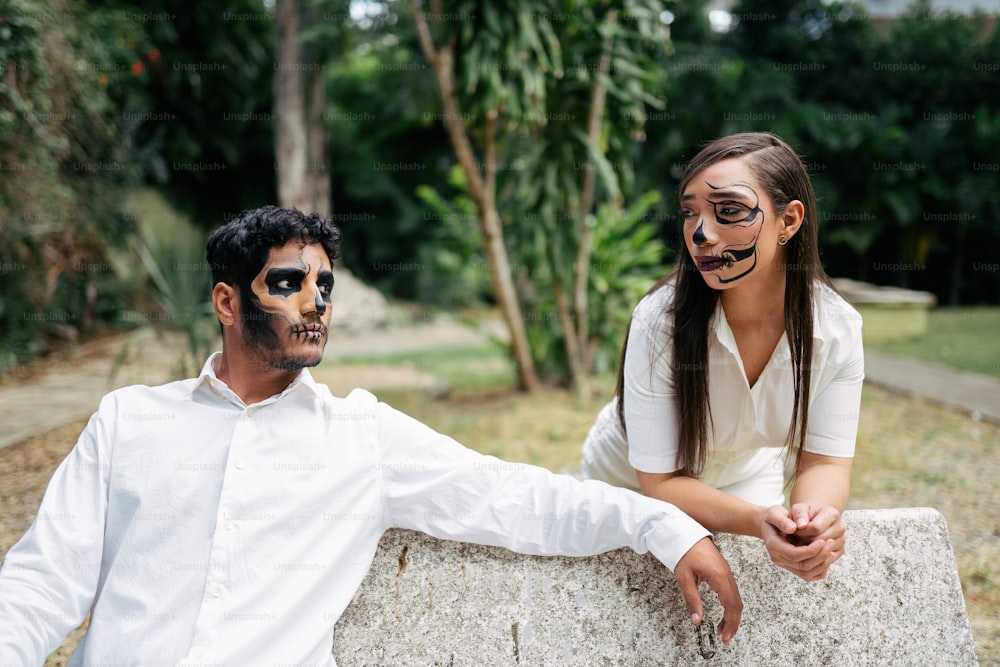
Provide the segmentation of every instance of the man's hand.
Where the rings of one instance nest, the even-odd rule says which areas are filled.
[[[692,546],[677,564],[674,573],[692,620],[696,624],[701,623],[704,617],[704,607],[698,591],[698,583],[705,582],[715,591],[724,609],[723,620],[719,623],[718,630],[724,643],[728,644],[736,633],[741,617],[743,605],[736,583],[729,566],[710,538],[706,537],[700,540]]]
[[[761,533],[772,561],[807,581],[814,581],[824,578],[830,566],[844,553],[845,529],[838,510],[828,506],[815,506],[800,503],[792,505],[790,512],[777,505],[767,509],[762,520]]]

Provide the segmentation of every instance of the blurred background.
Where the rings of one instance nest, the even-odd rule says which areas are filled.
[[[154,322],[184,328],[204,313],[208,289],[201,244],[206,232],[247,208],[278,202],[326,212],[344,229],[343,266],[387,296],[433,309],[497,306],[503,316],[524,387],[541,380],[572,384],[614,365],[622,327],[638,294],[670,267],[678,245],[675,185],[685,159],[705,141],[740,130],[772,130],[798,149],[810,169],[820,200],[822,260],[832,276],[929,292],[940,306],[997,304],[1000,293],[1000,230],[992,216],[1000,207],[1000,41],[996,0],[914,3],[872,0],[866,5],[791,0],[734,2],[375,2],[239,0],[221,9],[211,4],[4,0],[0,15],[0,373],[5,374],[65,341]]]

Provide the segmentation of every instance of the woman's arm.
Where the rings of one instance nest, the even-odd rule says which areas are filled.
[[[819,455],[803,451],[798,467],[796,481],[792,489],[790,517],[796,524],[795,538],[799,543],[810,544],[826,542],[831,548],[829,561],[813,570],[812,575],[822,579],[828,569],[844,552],[846,530],[840,515],[846,505],[849,497],[851,472],[853,459]]]
[[[781,506],[766,507],[755,505],[714,488],[695,478],[672,473],[655,474],[636,471],[642,494],[672,503],[711,531],[735,533],[762,538],[774,563],[808,581],[822,578],[831,564],[840,556],[834,552],[838,542],[819,533],[811,540],[802,540],[797,535],[799,529],[790,512]],[[840,554],[844,551],[841,531]],[[814,528],[820,524],[815,523],[810,526]]]
[[[826,456],[803,451],[798,466],[790,501],[792,505],[803,504],[814,506],[828,506],[840,512],[847,506],[850,490],[850,481],[853,458]]]
[[[674,473],[649,473],[637,471],[640,490],[645,495],[666,501],[678,507],[710,531],[740,534],[761,538],[761,523],[767,508],[753,504],[719,490],[695,478]]]

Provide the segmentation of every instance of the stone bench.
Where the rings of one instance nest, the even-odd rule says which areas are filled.
[[[861,315],[863,322],[863,337],[865,342],[900,340],[918,337],[927,333],[930,310],[936,305],[936,299],[933,293],[890,286],[878,286],[868,283],[841,278],[837,278],[832,281],[838,290]]]
[[[733,569],[745,606],[738,636],[726,647],[706,621],[699,629],[692,625],[672,574],[652,557],[623,549],[588,558],[550,558],[518,555],[503,549],[437,540],[412,531],[392,530],[383,537],[371,571],[336,628],[335,655],[340,667],[365,666],[610,665],[626,666],[723,664],[728,665],[839,665],[976,665],[974,646],[945,520],[935,509],[845,511],[848,534],[847,552],[821,582],[808,583],[773,565],[759,539],[720,534],[716,542]],[[708,621],[716,626],[723,613],[714,594],[702,584]]]

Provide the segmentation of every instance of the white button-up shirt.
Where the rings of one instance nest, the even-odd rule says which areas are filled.
[[[668,283],[642,299],[633,312],[624,367],[624,393],[627,439],[617,417],[617,400],[610,401],[600,413],[585,443],[582,464],[583,476],[630,488],[638,488],[635,470],[652,473],[667,473],[677,471],[678,433],[674,383],[675,372],[708,372],[712,426],[708,431],[708,455],[701,481],[748,501],[767,506],[782,503],[787,460],[785,442],[794,406],[793,371],[790,349],[784,334],[754,385],[749,385],[735,339],[719,302],[709,329],[707,369],[675,369],[669,335],[672,330],[665,308],[673,298],[673,283]],[[853,457],[857,433],[864,368],[860,314],[825,284],[817,283],[814,290],[814,320],[807,435],[803,447],[806,452],[837,457]]]
[[[32,527],[8,553],[0,573],[0,664],[37,665],[91,612],[89,628],[70,665],[332,665],[333,627],[368,571],[383,531],[393,526],[423,531],[437,537],[500,546],[528,554],[589,555],[624,546],[653,554],[671,569],[694,543],[709,533],[673,506],[597,482],[581,482],[533,466],[509,463],[473,452],[360,390],[338,399],[304,371],[282,393],[248,406],[215,376],[212,357],[199,377],[158,387],[134,386],[107,394],[76,445],[53,476]]]

